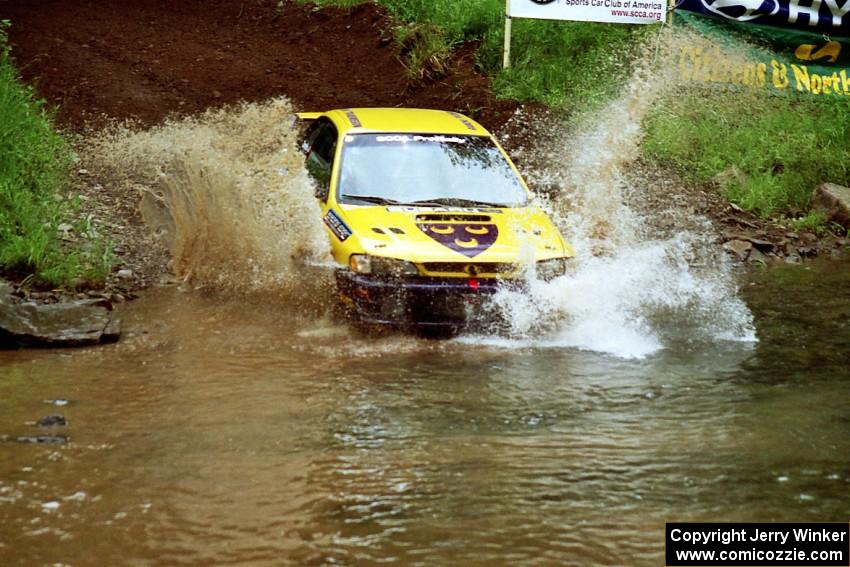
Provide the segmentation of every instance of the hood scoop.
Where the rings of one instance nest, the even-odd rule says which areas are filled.
[[[402,235],[407,234],[403,229],[396,227],[389,227],[388,229],[391,233]],[[372,230],[375,233],[385,235],[387,231],[385,229],[377,227],[373,227]]]
[[[420,214],[416,216],[416,222],[462,222],[485,223],[491,221],[491,217],[488,215],[459,213],[431,213],[427,214]]]

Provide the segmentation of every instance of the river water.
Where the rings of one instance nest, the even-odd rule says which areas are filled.
[[[850,510],[850,264],[835,262],[756,271],[744,284],[742,295],[754,315],[760,342],[679,341],[639,359],[568,348],[471,339],[431,340],[399,335],[363,337],[340,325],[269,305],[165,287],[123,306],[125,338],[117,344],[88,350],[0,352],[0,434],[15,436],[39,433],[30,422],[57,412],[69,420],[66,445],[41,445],[0,442],[0,565],[143,565],[492,564],[662,565],[665,521],[847,521]],[[60,407],[47,403],[58,398],[70,402]]]

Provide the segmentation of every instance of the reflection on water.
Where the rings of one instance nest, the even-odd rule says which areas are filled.
[[[564,348],[502,348],[459,341],[431,341],[402,336],[361,337],[329,321],[317,322],[290,312],[165,289],[124,307],[129,335],[119,344],[91,350],[0,353],[0,435],[33,434],[31,422],[54,412],[66,415],[71,442],[61,447],[0,443],[0,565],[208,564],[376,564],[395,560],[407,564],[661,564],[664,521],[846,521],[850,503],[850,392],[845,362],[850,348],[850,278],[847,265],[829,264],[811,269],[795,267],[756,274],[744,294],[755,315],[761,343],[711,343],[683,340],[642,361]],[[59,398],[71,400],[64,408],[44,403]]]

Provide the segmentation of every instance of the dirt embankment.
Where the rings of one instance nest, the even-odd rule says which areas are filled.
[[[35,85],[40,95],[59,108],[59,125],[79,131],[87,124],[100,125],[105,118],[136,119],[145,124],[154,124],[170,114],[189,114],[240,101],[258,101],[285,94],[298,109],[313,110],[360,106],[408,106],[456,110],[473,114],[491,127],[503,123],[517,105],[493,98],[488,79],[475,71],[473,48],[461,49],[450,63],[446,74],[424,85],[410,82],[394,45],[387,14],[377,4],[364,4],[348,9],[323,8],[277,0],[138,0],[120,3],[113,0],[64,1],[54,0],[0,0],[0,19],[10,19],[13,53],[25,80]]]

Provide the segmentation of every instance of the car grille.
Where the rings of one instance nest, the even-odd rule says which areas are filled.
[[[426,262],[421,265],[425,272],[433,274],[449,274],[462,275],[470,277],[487,277],[508,276],[513,274],[519,270],[518,266],[510,263],[477,262]]]

